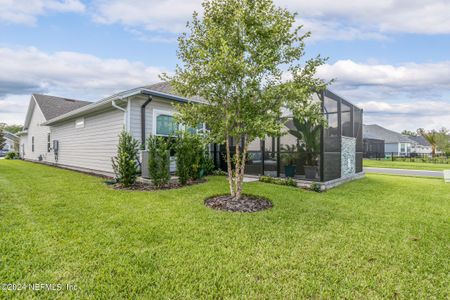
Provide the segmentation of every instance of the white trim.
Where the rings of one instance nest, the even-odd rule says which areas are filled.
[[[85,127],[85,119],[84,117],[80,117],[80,118],[75,119],[75,128],[80,129]]]
[[[174,117],[173,116],[177,113],[174,111],[163,110],[157,109],[153,109],[152,116],[152,135],[159,136],[167,136],[167,135],[156,134],[157,120],[157,116],[162,115],[166,115]]]

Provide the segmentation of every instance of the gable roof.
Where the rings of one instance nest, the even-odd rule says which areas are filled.
[[[37,94],[33,94],[34,98],[41,110],[46,120],[50,120],[51,119],[69,112],[92,103],[92,102],[71,99],[53,96],[47,95]]]
[[[7,131],[3,131],[4,135],[4,137],[10,140],[14,141],[18,141],[19,139],[20,138],[16,135],[12,133]]]
[[[175,92],[172,86],[167,82],[160,82],[158,83],[144,86],[143,88],[154,91],[160,92],[166,94],[178,96],[182,96]],[[200,102],[204,102],[206,101],[202,98],[198,96],[194,96],[189,98],[189,100]]]
[[[48,120],[42,125],[51,125],[66,119],[71,118],[77,116],[81,116],[85,114],[105,107],[109,105],[110,106],[112,101],[118,101],[134,96],[139,95],[154,96],[173,101],[184,103],[194,102],[199,103],[203,103],[205,102],[202,98],[198,97],[194,97],[188,98],[175,94],[169,83],[164,82],[159,83],[145,86],[132,89],[121,92],[92,103],[87,103],[90,105],[83,106]]]
[[[409,140],[410,139],[418,143],[419,145],[424,146],[431,146],[429,142],[422,136],[409,136]]]
[[[387,129],[378,125],[374,124],[370,125],[363,125],[363,136],[364,138],[384,140],[386,144],[387,143],[409,143],[413,144],[418,143],[401,134]]]

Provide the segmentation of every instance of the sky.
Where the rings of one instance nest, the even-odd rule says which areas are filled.
[[[178,61],[176,55],[178,35],[183,32],[194,11],[202,12],[201,1],[171,0],[0,0],[0,122],[21,124],[24,120],[31,93],[41,93],[81,100],[96,101],[116,92],[160,81],[159,74],[173,71]],[[317,76],[326,79],[336,79],[330,89],[364,109],[364,124],[378,124],[397,131],[421,128],[432,129],[450,126],[450,0],[314,0],[274,0],[275,4],[297,13],[297,24],[313,34],[306,42],[306,57],[313,57],[319,54],[330,59],[319,70]]]

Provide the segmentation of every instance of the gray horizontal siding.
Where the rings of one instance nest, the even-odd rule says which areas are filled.
[[[153,109],[175,112],[177,108],[172,105],[174,102],[156,97],[153,97],[153,100],[146,107],[146,122],[145,126],[146,130],[146,139],[152,133],[153,115]],[[134,137],[140,142],[141,140],[141,105],[147,100],[135,98],[131,100],[130,111],[130,131]]]
[[[102,112],[85,116],[85,121],[84,128],[75,128],[75,120],[71,120],[51,127],[52,136],[52,140],[59,140],[59,151],[58,164],[108,172],[112,172],[111,158],[116,155],[119,135],[123,128],[124,113],[116,109],[113,109]]]

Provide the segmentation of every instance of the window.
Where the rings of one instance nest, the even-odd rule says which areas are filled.
[[[51,142],[50,144],[51,138],[50,133],[48,133],[47,138],[47,152],[50,152],[51,150]]]
[[[407,145],[405,143],[401,143],[400,146],[400,153],[406,153],[407,149]]]
[[[76,118],[75,124],[75,128],[84,128],[84,118],[78,118],[77,120]]]
[[[166,112],[154,110],[154,115],[153,113],[154,118],[153,125],[153,133],[156,135],[164,136],[168,136],[175,133],[178,129],[178,125],[175,120],[172,113],[170,112]]]
[[[34,136],[32,136],[32,152],[34,152]]]
[[[342,135],[345,136],[349,137],[353,137],[353,132],[352,115],[352,111],[350,106],[344,103],[341,103],[341,121]]]

